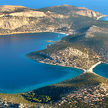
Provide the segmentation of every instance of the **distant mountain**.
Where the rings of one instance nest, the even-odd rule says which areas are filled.
[[[5,14],[8,13],[6,14],[17,12],[22,12],[28,10],[29,10],[29,9],[23,6],[19,6],[9,5],[2,5],[4,6],[0,6],[0,12],[1,14]]]
[[[90,10],[84,7],[77,7],[69,5],[64,5],[60,6],[54,6],[46,8],[43,8],[39,10],[45,12],[49,11],[54,12],[59,14],[70,15],[74,15],[72,16],[76,15],[79,15],[91,17],[96,18],[102,15],[103,14],[101,14],[98,12],[96,12],[92,10]]]
[[[72,33],[80,30],[81,27],[79,25],[83,26],[82,25],[82,23],[86,22],[91,20],[91,21],[96,19],[101,16],[105,16],[104,15],[94,11],[81,7],[76,7],[68,5],[58,6],[50,7],[37,10],[32,9],[24,7],[25,6],[11,6],[5,5],[7,6],[0,6],[0,35],[12,34],[19,33],[24,33],[41,32],[59,32]],[[78,27],[77,24],[77,20],[78,22]],[[79,21],[81,20],[82,22]]]

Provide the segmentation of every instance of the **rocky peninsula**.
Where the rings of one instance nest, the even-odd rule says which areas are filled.
[[[47,48],[43,50],[30,53],[26,56],[36,61],[53,65],[58,65],[62,66],[80,68],[86,71],[85,73],[73,79],[68,80],[60,83],[44,87],[27,93],[17,94],[0,94],[0,105],[3,107],[11,107],[12,105],[16,105],[13,107],[26,108],[31,108],[35,107],[40,108],[50,108],[48,107],[55,108],[93,108],[107,108],[108,104],[107,99],[108,101],[108,79],[102,77],[93,73],[93,68],[101,62],[108,63],[108,26],[108,22],[96,20],[100,17],[106,16],[102,14],[88,9],[83,7],[78,7],[67,5],[57,6],[33,10],[35,9],[31,9],[21,6],[0,6],[0,35],[14,34],[18,33],[22,33],[45,32],[60,32],[70,34],[64,38],[60,41],[54,44],[47,46]]]

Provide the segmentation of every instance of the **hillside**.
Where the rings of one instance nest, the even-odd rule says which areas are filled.
[[[89,25],[84,25],[83,28],[85,28],[85,29],[93,23],[93,20],[97,19],[98,17],[105,16],[97,12],[84,8],[79,7],[75,7],[68,5],[59,6],[44,8],[45,9],[40,9],[36,10],[27,8],[22,6],[9,6],[5,5],[7,6],[0,6],[0,35],[12,34],[19,33],[24,33],[41,32],[63,32],[72,34],[73,33],[77,31],[81,31],[79,30],[82,29],[81,25],[88,21],[89,21]],[[80,21],[81,19],[81,23]]]
[[[54,65],[73,67],[81,68],[85,70],[89,69],[92,65],[100,61],[108,63],[108,22],[96,20],[100,17],[105,15],[93,11],[83,7],[78,7],[66,5],[61,6],[56,6],[40,9],[35,10],[20,6],[0,6],[0,34],[2,35],[18,33],[47,32],[61,32],[70,34],[64,38],[60,41],[54,44],[47,46],[47,48],[43,50],[34,52],[30,52],[27,56],[33,60]],[[93,73],[83,73],[83,74],[75,78],[56,84],[44,87],[27,93],[19,94],[0,94],[0,105],[3,107],[18,107],[31,108],[35,107],[40,108],[50,108],[48,107],[55,108],[94,108],[94,106],[97,108],[107,108],[108,104],[108,79],[102,77]]]
[[[59,42],[56,43],[56,44],[48,46],[45,50],[34,52],[32,52],[27,55],[28,57],[38,61],[42,63],[46,63],[48,64],[64,66],[71,67],[75,67],[83,69],[88,69],[93,65],[100,61],[105,62],[103,63],[108,63],[108,28],[106,25],[108,24],[108,22],[98,22],[100,23],[96,23],[91,26],[83,32],[79,32],[75,34],[70,35],[64,38]],[[105,26],[103,26],[104,24]]]
[[[89,73],[85,73],[87,74],[83,74],[77,77],[60,83],[49,86],[44,87],[27,93],[19,94],[0,94],[2,105],[4,107],[9,107],[7,108],[14,107],[12,108],[16,107],[33,108],[33,106],[39,108],[50,108],[48,107],[55,108],[75,108],[73,107],[80,108],[94,108],[95,105],[95,108],[107,108],[108,104],[107,102],[108,100],[108,79],[106,79],[97,75]]]
[[[27,8],[23,6],[19,6],[9,5],[3,5],[5,6],[0,6],[0,12],[3,13],[7,13],[5,12],[10,13],[20,11],[28,10],[27,9]]]
[[[97,18],[101,16],[102,16],[102,14],[98,12],[96,12],[92,10],[88,9],[84,7],[77,7],[69,5],[64,5],[60,6],[54,6],[46,8],[38,9],[41,11],[47,12],[48,11],[54,12],[60,14],[68,15],[72,15],[75,16],[73,15],[77,16],[78,15],[85,16],[93,18]]]

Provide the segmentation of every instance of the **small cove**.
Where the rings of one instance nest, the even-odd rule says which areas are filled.
[[[26,54],[33,51],[36,51],[44,49],[48,46],[47,45],[51,44],[51,41],[58,41],[62,39],[62,38],[66,36],[65,34],[51,33],[30,33],[28,34],[20,34],[4,36],[0,36],[0,93],[10,93],[8,94],[21,93],[31,91],[38,88],[53,84],[63,81],[68,79],[73,78],[79,75],[83,72],[83,70],[72,68],[56,66],[49,65],[33,61],[33,60],[26,58]]]
[[[95,73],[103,77],[108,78],[108,64],[102,63],[100,64],[93,69]]]
[[[101,18],[98,20],[104,21],[108,21],[108,16],[106,16]]]

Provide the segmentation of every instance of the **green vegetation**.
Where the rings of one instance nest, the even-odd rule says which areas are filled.
[[[51,99],[49,96],[36,94],[35,92],[30,92],[32,93],[27,93],[23,95],[25,99],[31,102],[42,103],[48,103]]]
[[[95,58],[93,58],[93,54],[97,54],[100,58],[100,60],[104,62],[108,62],[108,55],[107,57],[108,51],[108,41],[107,43],[108,37],[108,33],[104,33],[104,29],[102,34],[95,27],[94,30],[95,32],[92,33],[92,30],[90,35],[93,35],[93,37],[86,37],[87,34],[89,29],[93,26],[101,27],[107,29],[108,29],[108,22],[104,21],[94,20],[96,19],[85,16],[77,15],[71,13],[77,11],[82,10],[84,9],[78,9],[77,7],[65,5],[63,6],[56,6],[40,9],[38,10],[41,11],[46,12],[48,11],[53,12],[58,14],[62,14],[70,17],[61,19],[57,18],[53,18],[55,19],[55,22],[52,24],[57,24],[55,25],[59,26],[59,24],[68,24],[68,26],[65,26],[57,28],[57,31],[62,32],[66,32],[67,34],[70,30],[74,30],[75,34],[74,34],[67,36],[60,41],[55,44],[49,46],[44,50],[36,52],[34,52],[27,54],[27,56],[38,61],[46,59],[46,58],[51,59],[53,59],[49,56],[53,53],[56,53],[57,51],[67,49],[65,48],[70,47],[76,49],[77,49],[83,52],[88,52],[91,59],[91,60],[95,60],[93,61],[97,62],[99,61]],[[52,25],[51,21],[49,24],[49,19],[44,19],[45,22],[47,22],[47,24]]]
[[[53,106],[57,103],[58,103],[59,100],[61,100],[61,98],[73,91],[78,90],[82,88],[85,88],[98,85],[102,83],[108,84],[108,79],[106,79],[100,76],[94,74],[88,73],[84,74],[83,74],[77,77],[60,83],[45,87],[38,89],[28,93],[18,94],[0,94],[0,99],[5,100],[14,104],[16,104],[17,102],[17,104],[21,103],[31,106],[31,105],[34,106],[38,105],[39,106],[43,105],[43,104],[47,106],[47,105],[50,106],[51,104],[52,108],[53,108]],[[94,107],[89,104],[85,103],[77,98],[78,97],[74,97],[73,99],[73,103],[67,103],[63,104],[60,106],[57,105],[56,108],[70,108],[74,107],[81,108],[92,108]],[[105,105],[103,106],[107,105],[106,102],[108,100],[106,96],[102,102],[97,102],[97,104],[101,105],[99,106]]]
[[[32,102],[34,102],[34,99],[32,98],[31,97],[35,97],[37,100],[37,96],[39,100],[40,99],[38,102],[40,101],[40,103],[58,102],[57,101],[59,100],[65,95],[75,90],[77,90],[81,88],[92,86],[99,85],[97,84],[103,83],[108,84],[108,80],[100,76],[94,74],[86,73],[88,74],[83,74],[75,78],[65,81],[61,83],[56,84],[49,86],[38,89],[33,91],[33,92],[22,95],[25,96],[23,97],[28,96],[28,98],[25,98],[28,100]],[[40,98],[43,97],[44,97],[45,100],[44,101]],[[30,97],[30,100],[29,98]]]
[[[0,93],[0,98],[1,100],[5,100],[5,101],[17,104],[22,103],[30,104],[32,103],[24,99],[24,97],[20,94],[4,94]]]
[[[53,59],[49,56],[53,53],[57,54],[56,53],[57,51],[67,49],[65,48],[70,47],[76,49],[77,49],[83,52],[88,52],[91,59],[91,60],[94,59],[95,62],[98,62],[98,60],[94,58],[93,59],[92,56],[95,52],[99,57],[100,55],[100,60],[104,62],[108,62],[108,55],[107,57],[108,53],[108,33],[104,33],[104,30],[101,34],[98,30],[92,33],[92,32],[91,30],[90,35],[93,35],[93,37],[86,37],[87,34],[89,29],[92,26],[89,24],[92,24],[93,22],[91,23],[91,22],[87,24],[83,25],[84,23],[87,21],[83,22],[83,20],[80,21],[83,23],[81,27],[80,24],[80,23],[74,25],[79,26],[75,28],[78,29],[79,32],[75,34],[64,37],[63,39],[55,44],[49,46],[44,50],[39,51],[35,52],[30,52],[32,53],[27,54],[27,56],[38,61],[41,60],[43,60],[47,58],[49,59]],[[93,25],[104,24],[103,22],[97,22],[96,24],[95,22]],[[108,29],[107,25],[105,28],[106,29]],[[98,26],[99,27],[102,25]]]
[[[96,26],[107,28],[108,28],[108,21],[101,21],[99,20],[97,24],[96,22]]]

